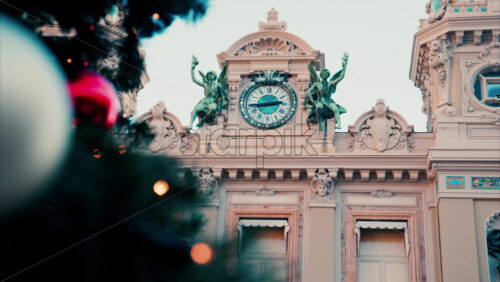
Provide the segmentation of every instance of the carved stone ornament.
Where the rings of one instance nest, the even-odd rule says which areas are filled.
[[[463,75],[464,87],[464,98],[465,102],[463,106],[469,114],[477,116],[483,119],[487,119],[493,121],[498,124],[500,124],[500,107],[496,107],[488,105],[481,101],[475,96],[474,89],[474,84],[479,74],[488,69],[500,69],[500,42],[490,42],[481,53],[479,57],[473,58],[462,58],[461,63],[461,70]]]
[[[280,84],[288,82],[289,74],[281,74],[279,71],[275,70],[265,70],[261,72],[262,73],[249,75],[250,79],[251,78],[252,82],[257,83],[268,85],[273,85]]]
[[[207,198],[212,199],[216,197],[217,184],[217,180],[214,176],[212,170],[208,168],[203,168],[205,169],[201,169],[199,173],[200,189],[203,195]]]
[[[286,56],[305,55],[305,52],[298,47],[293,43],[287,40],[277,37],[268,37],[266,38],[261,38],[255,41],[248,43],[236,52],[234,56]]]
[[[114,48],[106,55],[108,56],[103,59],[98,61],[97,64],[97,71],[100,73],[105,73],[108,78],[112,79],[116,79],[119,75],[121,58],[119,55],[118,51]]]
[[[380,189],[375,192],[373,192],[370,194],[372,197],[379,198],[385,198],[392,197],[393,195],[393,193],[385,189]]]
[[[405,148],[409,151],[413,150],[414,144],[408,136],[413,130],[413,126],[407,124],[405,120],[398,114],[388,110],[388,107],[382,99],[378,99],[376,104],[370,112],[366,113],[360,117],[354,126],[349,126],[349,132],[352,137],[351,141],[348,146],[351,151],[355,151],[356,147],[362,150],[370,149],[382,152],[389,150],[400,150]]]
[[[270,30],[280,30],[285,31],[287,27],[287,23],[284,21],[278,21],[278,11],[276,11],[274,7],[269,11],[267,13],[267,22],[259,22],[258,26],[259,30],[259,31]]]
[[[255,191],[255,195],[260,196],[274,196],[275,194],[275,192],[269,188],[265,186],[259,189],[260,190]]]
[[[451,78],[449,74],[451,70],[452,49],[452,45],[448,39],[442,37],[438,37],[431,41],[430,40],[429,61],[429,65],[436,75],[439,85],[438,96],[439,94],[439,101],[437,107],[441,108],[440,113],[450,117],[455,116],[458,111],[452,106],[451,99],[451,93],[450,80]]]
[[[333,189],[335,184],[335,180],[330,176],[327,169],[317,169],[314,176],[312,180],[312,191],[314,196],[314,200],[319,201],[331,201],[332,199]]]
[[[124,118],[128,118],[134,116],[137,112],[137,103],[138,89],[137,89],[126,92],[121,92],[117,95],[120,101],[122,111],[121,111]]]
[[[429,1],[426,5],[426,10],[425,10],[428,15],[428,19],[427,22],[429,23],[433,23],[438,21],[442,19],[446,12],[449,2],[449,0],[429,0]],[[437,4],[437,2],[439,2],[439,6],[432,6]]]
[[[432,69],[436,70],[438,75],[438,79],[441,86],[447,83],[447,73],[449,69],[449,66],[451,62],[452,54],[451,49],[451,45],[448,40],[438,37],[430,42],[429,59],[429,63]]]
[[[415,85],[421,90],[422,96],[422,112],[427,115],[427,124],[428,128],[431,128],[431,124],[433,104],[433,99],[431,98],[433,94],[433,80],[431,79],[429,61],[429,49],[427,44],[422,44],[419,49],[418,63],[417,65]]]
[[[125,19],[125,11],[119,6],[115,5],[114,4],[112,8],[113,12],[108,14],[104,17],[104,21],[106,25],[107,26],[114,29],[122,28],[123,23]]]
[[[164,102],[160,100],[156,105],[152,107],[150,111],[152,116],[148,123],[150,130],[151,134],[154,134],[154,137],[152,141],[149,146],[149,149],[153,152],[157,152],[161,150],[169,149],[173,149],[178,145],[179,136],[173,122],[165,117],[166,112],[166,108]]]

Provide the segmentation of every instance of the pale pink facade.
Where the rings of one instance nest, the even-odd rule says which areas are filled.
[[[324,67],[324,55],[300,38],[286,31],[286,22],[279,21],[273,9],[268,14],[268,21],[259,23],[259,31],[243,37],[217,56],[221,67],[227,64],[230,102],[228,111],[219,115],[214,126],[205,125],[198,133],[191,133],[160,103],[135,121],[149,123],[156,135],[149,149],[154,153],[173,156],[200,177],[202,191],[210,202],[202,209],[209,221],[200,239],[211,243],[234,237],[239,244],[233,248],[241,263],[252,265],[263,282],[269,268],[277,270],[276,281],[449,281],[478,282],[495,281],[494,259],[488,256],[486,233],[500,228],[500,96],[490,95],[500,83],[500,0],[429,3],[429,18],[422,21],[414,40],[410,78],[422,92],[424,113],[428,116],[428,133],[415,133],[403,116],[390,110],[390,101],[379,100],[345,132],[334,132],[334,119],[330,120],[324,132],[306,122],[308,112],[304,106],[304,96],[310,84],[309,62],[318,70]],[[260,129],[250,125],[243,117],[239,99],[255,75],[268,70],[286,74],[297,98],[296,112],[289,122],[274,129]],[[176,101],[166,101],[172,108]]]

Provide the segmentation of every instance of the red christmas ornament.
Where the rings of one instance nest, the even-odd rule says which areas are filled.
[[[116,91],[112,84],[105,78],[99,74],[88,71],[83,71],[77,78],[70,82],[69,86],[69,90],[72,98],[76,116],[75,124],[83,120],[88,120],[97,125],[110,128],[114,125],[117,119],[119,111],[119,102]]]

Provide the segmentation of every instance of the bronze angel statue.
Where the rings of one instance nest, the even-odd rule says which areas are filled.
[[[319,123],[319,130],[323,131],[323,122],[328,119],[335,118],[336,124],[335,128],[340,130],[340,114],[346,113],[346,109],[335,103],[331,96],[336,90],[336,85],[344,78],[348,59],[347,53],[344,53],[342,60],[342,69],[336,73],[329,79],[331,73],[326,69],[322,69],[319,78],[311,63],[309,66],[311,85],[306,94],[305,100],[305,106],[310,110],[307,122],[312,123]]]
[[[229,100],[227,85],[227,64],[222,70],[218,77],[214,71],[209,71],[206,75],[202,72],[198,71],[203,81],[198,80],[195,75],[195,69],[199,62],[197,58],[193,55],[192,59],[191,70],[191,75],[193,82],[204,88],[204,98],[199,101],[194,108],[191,114],[189,129],[192,129],[193,122],[198,116],[199,122],[196,126],[201,127],[206,123],[210,125],[214,124],[216,119],[216,113],[222,110],[226,110],[228,108]]]

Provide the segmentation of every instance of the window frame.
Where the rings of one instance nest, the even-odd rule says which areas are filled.
[[[298,280],[298,250],[299,252],[298,234],[299,229],[298,216],[299,212],[297,207],[281,209],[270,209],[230,208],[228,210],[228,214],[227,237],[231,245],[229,250],[230,258],[232,258],[228,263],[229,268],[234,270],[237,266],[239,241],[239,234],[238,230],[240,219],[286,219],[289,225],[289,229],[286,244],[286,258],[287,268],[286,272],[287,280],[293,282]]]
[[[408,232],[408,244],[409,248],[408,263],[408,282],[416,282],[421,281],[421,264],[418,219],[418,211],[409,209],[401,210],[383,210],[363,209],[351,207],[346,209],[345,226],[345,261],[346,281],[357,281],[358,268],[357,249],[357,235],[355,231],[356,227],[357,221],[369,220],[386,221],[406,221],[408,225],[407,234]]]
[[[500,103],[500,99],[495,97],[489,97],[488,94],[488,85],[491,84],[499,84],[500,82],[500,75],[496,76],[488,77],[484,76],[483,73],[479,73],[477,78],[480,82],[481,86],[481,102],[484,103],[496,104]]]

